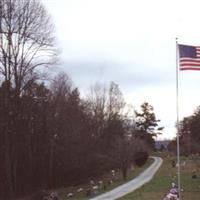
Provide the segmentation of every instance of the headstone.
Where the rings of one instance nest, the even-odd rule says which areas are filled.
[[[90,180],[90,185],[92,188],[95,184],[96,183],[92,180]]]
[[[193,170],[192,173],[192,178],[195,179],[197,178],[196,170]]]
[[[67,196],[67,198],[70,198],[74,196],[74,194],[72,193],[68,193]]]
[[[111,170],[111,173],[114,178],[115,175],[115,170]]]
[[[57,192],[52,192],[50,195],[50,200],[59,200]]]
[[[113,180],[117,179],[116,178],[116,174],[115,170],[111,170],[112,181]]]
[[[97,195],[98,193],[98,189],[99,189],[98,185],[94,185],[92,188],[92,193],[93,195]]]
[[[173,168],[177,165],[176,164],[174,160],[173,159],[171,164]]]
[[[79,193],[83,191],[83,188],[79,188],[77,191],[77,193]]]
[[[103,190],[103,181],[99,181],[98,183],[100,191],[102,188]]]

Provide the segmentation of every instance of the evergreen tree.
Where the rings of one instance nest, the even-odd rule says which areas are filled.
[[[161,131],[165,128],[163,127],[159,127],[159,124],[160,120],[156,119],[156,115],[155,115],[153,106],[146,102],[144,102],[141,106],[141,112],[139,112],[135,111],[136,119],[136,128],[137,126],[136,136],[141,138],[145,140],[152,148],[154,148],[155,142],[154,138],[159,134],[161,134]]]

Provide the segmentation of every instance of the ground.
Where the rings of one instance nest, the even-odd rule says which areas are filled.
[[[127,195],[122,198],[118,199],[119,200],[162,200],[165,194],[169,191],[171,183],[177,181],[176,166],[174,169],[171,164],[171,161],[176,158],[169,156],[165,154],[164,158],[164,162],[157,174],[155,176],[153,180],[139,189],[134,192]],[[182,200],[199,200],[200,198],[200,173],[199,169],[200,165],[200,158],[198,157],[191,157],[189,158],[183,157],[181,158],[181,162],[182,164],[185,160],[185,166],[181,166],[181,188],[183,189],[182,194]],[[197,174],[197,178],[196,179],[192,179],[192,170],[196,170]]]
[[[70,198],[70,200],[83,200],[90,199],[86,197],[86,191],[88,187],[89,189],[89,179],[87,182],[81,185],[76,186],[72,187],[62,188],[59,189],[58,192],[60,199],[61,200],[66,200],[66,197],[68,193],[73,192],[71,193],[76,193],[76,195],[74,198]],[[129,170],[128,175],[128,177],[126,181],[123,181],[121,172],[119,170],[115,171],[117,172],[117,180],[112,183],[114,184],[109,185],[107,184],[106,189],[101,191],[99,194],[111,190],[116,187],[130,180],[131,180],[139,174],[153,162],[153,159],[150,158],[146,164],[142,167],[137,167],[133,170]],[[95,177],[93,180],[96,182],[100,181],[98,180],[103,180],[104,183],[107,183],[111,178],[111,173],[109,172],[99,177]],[[84,191],[77,194],[76,190],[77,191],[80,188],[84,188]]]
[[[172,182],[176,182],[177,178],[177,173],[176,175],[177,168],[172,166],[172,160],[175,160],[175,157],[171,156],[167,153],[163,153],[155,155],[162,157],[164,161],[162,166],[156,174],[153,180],[148,183],[139,189],[117,200],[162,200],[164,196],[169,190]],[[182,193],[182,200],[200,200],[200,157],[198,156],[188,157],[181,157],[181,163],[186,163],[185,166],[181,166],[181,186],[183,190]],[[89,187],[89,180],[84,184],[71,187],[56,189],[58,191],[60,199],[58,200],[66,200],[66,197],[69,192],[74,192],[81,187],[85,189]],[[135,177],[142,171],[150,165],[154,161],[149,160],[147,164],[141,168],[137,168],[133,171],[129,171],[129,176],[127,181]],[[117,171],[118,180],[101,192],[105,192],[114,188],[119,185],[124,183],[121,177],[122,177],[119,171]],[[102,180],[107,181],[110,179],[110,172],[109,172],[99,177],[94,178],[94,181]],[[70,200],[86,200],[85,191],[80,193],[74,198],[70,198]],[[197,178],[192,180],[193,171],[196,170]]]

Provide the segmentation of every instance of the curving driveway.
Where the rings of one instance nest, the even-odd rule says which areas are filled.
[[[138,176],[132,180],[110,191],[98,196],[91,199],[89,200],[114,200],[119,198],[131,192],[132,192],[140,187],[151,180],[162,164],[163,161],[162,158],[158,157],[152,157],[154,160],[153,164],[150,166]]]

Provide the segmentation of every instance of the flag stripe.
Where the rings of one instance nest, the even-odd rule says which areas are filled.
[[[185,58],[180,58],[180,61],[185,60],[189,60],[187,59],[192,60],[200,60],[200,56],[198,59],[198,57],[196,58],[184,57]]]
[[[185,63],[181,63],[180,66],[196,66],[200,67],[200,63],[191,63],[187,62]]]
[[[181,71],[186,70],[200,70],[200,68],[187,67],[183,68],[180,68]]]
[[[199,63],[200,61],[200,59],[182,59],[179,61],[183,63],[184,62],[194,62]]]
[[[184,69],[185,68],[190,68],[191,67],[192,68],[199,69],[199,67],[193,66],[181,66],[180,68]]]

